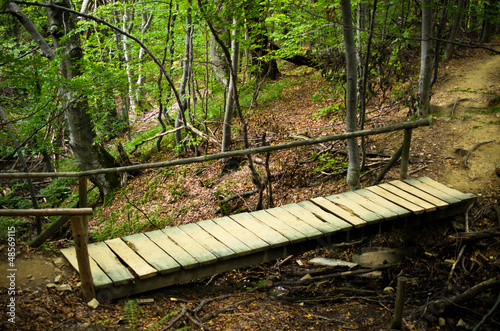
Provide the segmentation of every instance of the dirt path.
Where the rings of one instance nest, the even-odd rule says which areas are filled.
[[[432,97],[433,109],[436,113],[435,122],[431,127],[421,130],[416,130],[415,141],[420,143],[412,145],[414,151],[418,148],[422,149],[422,153],[429,153],[434,160],[426,174],[463,191],[489,196],[498,188],[498,178],[495,173],[495,169],[500,167],[500,102],[491,102],[500,96],[500,55],[492,55],[487,52],[479,52],[475,56],[453,61],[441,71],[442,76],[433,88],[434,93]],[[467,157],[467,166],[464,164]]]

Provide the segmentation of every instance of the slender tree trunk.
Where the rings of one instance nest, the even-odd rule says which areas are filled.
[[[493,23],[494,19],[498,14],[498,12],[495,12],[494,6],[494,2],[492,1],[484,1],[484,10],[483,14],[484,16],[482,24],[482,28],[480,40],[481,43],[489,43],[491,39],[491,36],[494,30],[494,25]]]
[[[466,0],[459,0],[455,8],[455,12],[453,18],[453,23],[450,32],[447,45],[446,46],[444,56],[445,60],[450,60],[455,48],[454,42],[457,36],[460,26],[461,21],[463,16],[462,11],[465,10],[465,6]]]
[[[192,61],[193,43],[193,39],[192,8],[192,1],[188,0],[189,4],[186,20],[185,57],[183,63],[183,73],[180,87],[179,91],[181,102],[179,105],[179,109],[176,117],[174,126],[177,128],[183,125],[187,128],[187,121],[185,112],[189,109],[190,100],[190,96],[187,92],[188,85],[191,77]],[[175,134],[176,145],[182,143],[182,135],[180,129]]]
[[[419,116],[424,117],[428,116],[430,111],[430,96],[431,90],[433,53],[432,30],[432,2],[429,0],[422,0],[422,9],[421,56],[421,64],[418,89],[419,103]]]
[[[351,4],[350,0],[341,0],[343,30],[346,58],[346,72],[347,76],[346,99],[346,132],[352,132],[356,131],[357,117],[357,66],[356,47],[354,39],[352,21]],[[360,187],[360,177],[359,156],[357,139],[348,139],[347,141],[349,160],[347,178],[347,184],[352,191]]]
[[[142,69],[142,62],[145,56],[145,52],[143,48],[140,48],[138,57],[139,65],[139,72],[135,87],[134,95],[130,97],[135,98],[135,102],[139,108],[143,112],[148,109],[147,102],[143,86],[145,77],[144,73]],[[153,18],[153,14],[145,12],[140,16],[142,17],[141,34],[143,36],[149,28],[151,24]],[[145,38],[141,38],[141,40],[143,43]]]
[[[69,143],[75,155],[77,162],[82,170],[89,170],[110,167],[114,165],[114,159],[101,145],[94,143],[95,133],[88,110],[88,104],[85,96],[78,96],[74,91],[61,89],[60,91],[63,96],[65,110],[64,115],[67,129],[69,136]],[[64,12],[56,8],[48,8],[47,13],[49,25],[49,30],[53,41],[54,47],[61,50],[62,54],[62,60],[60,68],[61,74],[64,78],[70,80],[81,75],[79,66],[79,62],[83,56],[83,51],[81,47],[80,35],[74,32],[75,28],[74,16]],[[91,176],[92,181],[99,189],[102,197],[106,196],[110,191],[119,186],[118,178],[116,174]],[[71,8],[69,0],[53,3],[63,7]]]
[[[237,77],[237,75],[230,75],[228,93],[226,101],[224,119],[223,127],[222,148],[221,152],[229,151],[231,146],[231,125],[233,116],[234,108],[234,88],[237,84],[237,82],[233,82],[233,77]],[[232,63],[232,71],[237,73],[238,67],[239,43],[237,39],[237,23],[236,19],[233,19],[233,27],[234,29],[232,33],[231,49],[232,53],[231,57]]]

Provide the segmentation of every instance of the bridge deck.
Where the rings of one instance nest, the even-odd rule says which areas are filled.
[[[363,236],[415,225],[460,214],[475,200],[475,196],[454,190],[426,177],[386,183],[359,190],[326,197],[318,197],[310,200],[265,210],[245,213],[117,238],[88,245],[92,273],[98,299],[102,301],[139,293],[242,267],[248,266],[328,245],[358,238]],[[68,248],[60,251],[78,271],[75,248]]]

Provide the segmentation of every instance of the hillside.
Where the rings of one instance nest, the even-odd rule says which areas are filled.
[[[311,252],[285,260],[220,274],[213,277],[147,294],[141,297],[154,299],[155,303],[135,307],[132,298],[102,305],[94,311],[82,302],[77,291],[65,292],[45,288],[58,275],[75,289],[78,277],[67,265],[50,268],[57,249],[68,244],[68,240],[52,242],[44,253],[25,248],[18,259],[45,267],[20,269],[18,281],[23,291],[17,296],[20,328],[64,330],[141,329],[166,327],[184,309],[200,307],[199,317],[206,316],[205,326],[213,330],[383,330],[390,325],[395,294],[385,289],[394,286],[398,273],[409,276],[405,330],[466,329],[456,326],[459,321],[473,327],[491,308],[499,290],[489,290],[472,304],[447,314],[430,314],[411,320],[408,315],[429,301],[450,297],[500,273],[500,244],[498,236],[464,243],[450,239],[450,235],[464,230],[465,219],[433,225],[413,231],[401,231],[371,238],[349,245]],[[500,185],[500,56],[484,51],[474,51],[443,65],[432,98],[434,108],[433,125],[413,130],[409,173],[411,177],[427,176],[462,191],[476,194],[480,197],[467,216],[470,232],[498,228]],[[212,218],[255,209],[258,195],[237,196],[255,189],[245,159],[237,159],[226,169],[221,161],[143,172],[130,179],[113,201],[99,208],[89,224],[93,240]],[[287,67],[283,79],[291,81],[283,87],[280,98],[258,105],[247,118],[254,145],[261,144],[264,134],[268,144],[343,132],[342,113],[334,113],[327,117],[319,111],[333,102],[326,92],[328,87],[318,73],[300,68]],[[347,187],[344,180],[346,156],[344,142],[271,153],[269,162],[274,206],[346,191]],[[390,269],[380,278],[344,277],[304,286],[250,290],[242,286],[290,278],[304,269],[297,261],[311,267],[307,262],[311,257],[320,256],[349,260],[364,247],[413,248],[417,253],[407,257],[396,267]],[[368,169],[362,178],[362,186],[370,185],[378,171],[402,142],[402,132],[367,138]],[[374,101],[369,107],[369,128],[407,121],[409,111],[400,104],[377,106]],[[132,162],[153,162],[177,158],[175,154],[165,151],[157,154],[153,149],[132,155]],[[199,329],[184,315],[173,329],[189,326]],[[265,174],[265,154],[254,157],[261,173]],[[497,329],[500,319],[492,316],[483,330]],[[398,166],[386,175],[386,180],[399,178]],[[156,123],[139,121],[135,130],[143,130]],[[450,278],[450,266],[445,260],[460,260]],[[1,261],[2,282],[5,266]],[[446,323],[439,327],[439,316]],[[226,198],[233,198],[225,203],[219,202]],[[270,205],[266,195],[263,203]],[[216,311],[213,316],[204,315]]]

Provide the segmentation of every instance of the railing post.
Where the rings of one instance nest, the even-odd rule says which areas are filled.
[[[411,142],[412,130],[410,127],[409,129],[405,129],[404,134],[401,157],[400,179],[402,180],[407,178],[408,169],[409,161],[409,155]]]
[[[81,215],[79,216],[72,216],[71,219],[72,228],[76,254],[81,282],[82,292],[84,298],[87,302],[95,298],[95,292],[92,275],[91,271],[87,243],[88,245],[88,221],[86,215]],[[79,194],[80,208],[86,207],[87,201],[87,179],[84,177],[79,177]]]

